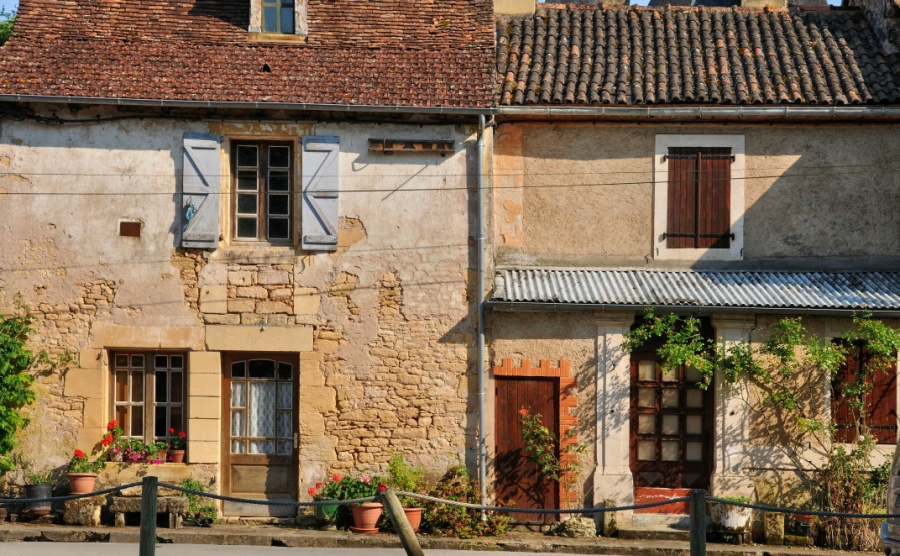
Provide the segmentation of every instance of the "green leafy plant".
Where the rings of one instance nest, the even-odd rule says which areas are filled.
[[[34,467],[32,462],[24,458],[21,454],[18,454],[13,458],[20,464],[26,485],[38,485],[53,484],[54,474],[54,470],[51,469],[39,471]]]
[[[169,448],[173,450],[186,450],[186,433],[183,431],[178,432],[173,428],[169,428],[168,431],[170,439],[169,442]]]
[[[6,43],[12,35],[16,18],[16,11],[7,11],[4,7],[0,7],[0,46]]]
[[[35,394],[32,388],[34,377],[28,372],[38,360],[38,356],[27,346],[28,338],[34,331],[35,318],[31,314],[26,306],[19,304],[17,313],[9,316],[0,317],[0,475],[14,469],[15,464],[9,456],[17,445],[17,431],[27,426],[29,420],[22,415],[22,408],[34,402]]]
[[[388,472],[387,485],[399,492],[416,492],[419,487],[419,484],[424,474],[424,467],[420,465],[416,466],[412,466],[406,462],[402,454],[398,453],[393,453],[388,464]],[[400,496],[399,500],[404,507],[412,507],[420,504],[416,499],[406,496]]]
[[[353,500],[373,497],[384,491],[388,487],[377,477],[364,476],[358,479],[353,477],[334,474],[330,479],[324,482],[318,482],[315,486],[308,488],[308,494],[316,501],[328,500]],[[346,527],[352,523],[351,511],[349,505],[339,505],[335,523],[339,527]]]
[[[67,469],[69,473],[97,473],[105,467],[105,460],[101,458],[91,461],[87,455],[80,449],[76,449],[68,464]]]
[[[217,523],[218,511],[215,504],[209,499],[198,494],[188,493],[182,493],[182,495],[188,498],[188,510],[187,519],[192,520],[205,519],[211,524]],[[198,480],[191,478],[185,478],[179,483],[181,487],[199,492],[206,492],[205,486]]]
[[[506,532],[510,519],[507,515],[488,513],[483,521],[481,511],[435,502],[427,502],[424,506],[424,510],[421,528],[422,532],[465,538],[471,538],[483,536],[500,536]],[[480,484],[470,478],[464,465],[449,470],[435,486],[427,493],[437,498],[475,504],[481,504]]]
[[[543,425],[543,418],[541,414],[532,414],[524,407],[520,412],[520,422],[522,426],[522,435],[525,445],[524,452],[526,457],[537,464],[540,472],[546,479],[559,483],[562,489],[563,499],[561,504],[564,509],[568,507],[571,496],[580,471],[578,456],[586,452],[586,446],[580,445],[573,442],[575,435],[574,429],[569,428],[563,438],[566,442],[560,442],[556,435]]]

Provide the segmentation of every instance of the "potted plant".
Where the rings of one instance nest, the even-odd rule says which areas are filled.
[[[167,442],[163,441],[157,441],[144,445],[145,456],[145,460],[150,463],[158,465],[166,461],[167,453],[169,446]]]
[[[70,490],[72,494],[83,494],[92,492],[99,470],[105,466],[105,462],[101,457],[91,462],[83,450],[77,449],[73,452],[73,457],[69,460],[67,477],[69,482]]]
[[[120,439],[121,441],[122,461],[133,463],[143,461],[147,454],[146,448],[142,441],[137,439]]]
[[[727,502],[709,502],[710,518],[714,529],[723,532],[736,532],[749,531],[752,517],[752,509],[750,508],[735,505],[728,502],[751,503],[751,499],[746,497],[719,497]]]
[[[123,433],[123,429],[119,425],[117,420],[111,420],[107,425],[107,433],[102,436],[100,443],[106,450],[106,454],[109,461],[118,462],[123,461],[122,449],[123,449],[121,437]]]
[[[186,444],[186,434],[183,430],[177,433],[173,427],[168,430],[171,439],[169,442],[169,458],[174,463],[183,463],[185,458]]]
[[[53,470],[37,471],[33,469],[30,463],[25,462],[22,464],[25,480],[25,499],[44,499],[52,497],[53,479]],[[51,510],[51,503],[48,501],[30,502],[25,504],[25,511],[30,514],[36,516],[41,516],[48,515]]]
[[[378,532],[378,521],[382,515],[383,507],[382,502],[364,502],[351,506],[354,526],[349,527],[351,531],[357,533],[372,534]],[[345,500],[350,500],[372,497],[386,490],[387,486],[368,476],[364,476],[360,479],[345,478],[346,483],[344,491]]]
[[[404,459],[403,455],[399,453],[393,453],[388,465],[388,476],[387,484],[398,492],[416,492],[425,469],[420,465],[416,466],[409,465]],[[415,498],[400,495],[399,499],[409,522],[414,532],[418,532],[421,523],[423,508],[419,506]]]
[[[342,477],[339,475],[333,475],[331,479],[325,482],[318,482],[312,487],[308,488],[308,493],[314,501],[324,502],[329,501],[337,501],[341,499],[341,485]],[[340,505],[336,504],[314,506],[315,517],[327,524],[331,525],[335,523],[337,518]]]

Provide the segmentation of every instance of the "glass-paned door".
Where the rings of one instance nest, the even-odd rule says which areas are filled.
[[[224,358],[225,418],[223,425],[225,461],[225,484],[229,494],[236,497],[296,500],[297,456],[297,378],[298,362],[295,354],[230,354]],[[244,515],[290,516],[295,513],[294,508],[226,502],[224,508],[226,515]]]
[[[635,354],[631,356],[631,467],[636,487],[685,488],[708,488],[712,465],[711,441],[712,437],[712,389],[704,390],[697,386],[702,377],[696,369],[684,366],[670,369],[663,368],[655,354]]]

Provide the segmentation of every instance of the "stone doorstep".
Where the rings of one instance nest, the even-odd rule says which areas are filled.
[[[188,510],[189,502],[187,498],[179,496],[175,497],[164,497],[157,497],[157,513],[163,513],[168,514],[169,529],[177,529],[181,527],[182,521]],[[116,496],[111,496],[110,499],[109,511],[114,514],[114,522],[116,527],[124,527],[126,524],[126,514],[131,513],[136,513],[140,514],[142,505],[142,498],[138,497]]]

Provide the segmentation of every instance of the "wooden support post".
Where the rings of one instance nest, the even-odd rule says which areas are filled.
[[[140,523],[139,556],[155,556],[156,534],[157,505],[158,487],[158,477],[154,476],[145,476],[142,481],[142,491]]]
[[[705,491],[700,489],[693,489],[690,494],[690,556],[706,556],[706,538],[707,534],[706,519],[706,498]]]
[[[424,556],[424,553],[416,537],[399,500],[393,490],[389,488],[380,495],[388,515],[391,520],[396,531],[397,531],[403,546],[406,551],[407,556]]]

